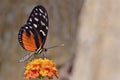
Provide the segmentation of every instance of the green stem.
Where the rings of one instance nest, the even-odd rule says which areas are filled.
[[[42,80],[42,77],[40,77],[39,80]]]

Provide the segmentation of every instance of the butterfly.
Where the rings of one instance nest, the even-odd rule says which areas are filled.
[[[44,49],[43,47],[45,43],[48,31],[49,25],[48,14],[46,10],[43,6],[39,5],[38,5],[34,7],[25,25],[22,26],[19,31],[18,36],[18,40],[21,46],[26,50],[32,52],[26,55],[22,58],[18,61],[20,62],[23,62],[29,58],[34,54],[39,54],[44,51],[46,51],[45,47]]]

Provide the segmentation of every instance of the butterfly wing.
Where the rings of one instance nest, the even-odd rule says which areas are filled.
[[[48,15],[46,10],[43,6],[39,5],[40,6],[36,6],[32,11],[27,21],[27,25],[28,24],[34,27],[39,35],[38,34],[39,38],[39,39],[41,43],[40,42],[40,47],[43,47],[44,43],[45,43],[48,31],[48,22],[49,24],[48,19]]]
[[[29,51],[33,51],[37,50],[38,47],[39,49],[39,42],[40,44],[39,37],[38,35],[40,35],[36,33],[38,32],[33,28],[35,27],[30,27],[32,26],[25,24],[27,25],[25,25],[22,27],[21,28],[18,35],[18,39],[21,46],[25,49]]]
[[[25,49],[29,51],[35,51],[39,48],[42,48],[45,42],[47,36],[48,30],[48,15],[46,9],[42,6],[36,6],[32,11],[27,21],[27,22],[24,26],[23,25],[19,31],[18,35],[18,39],[21,46]]]

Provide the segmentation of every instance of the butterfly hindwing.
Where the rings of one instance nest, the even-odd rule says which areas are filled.
[[[23,48],[29,51],[34,51],[39,48],[40,44],[40,40],[38,35],[40,35],[36,33],[38,32],[34,29],[35,28],[28,25],[24,25],[23,28],[22,26],[19,32],[18,37],[20,43]]]

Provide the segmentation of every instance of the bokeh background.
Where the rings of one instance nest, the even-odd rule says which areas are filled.
[[[59,79],[54,78],[53,80],[120,80],[120,1],[118,0],[1,0],[0,3],[0,80],[24,80],[24,74],[23,76],[25,64],[28,62],[20,63],[18,63],[18,60],[23,56],[29,52],[26,51],[19,45],[18,40],[18,33],[21,26],[25,24],[27,20],[32,9],[37,5],[42,5],[47,9],[49,17],[49,30],[47,38],[45,45],[45,47],[49,47],[63,43],[66,45],[64,47],[54,48],[50,50],[47,51],[47,57],[52,60],[55,61],[59,70]]]

